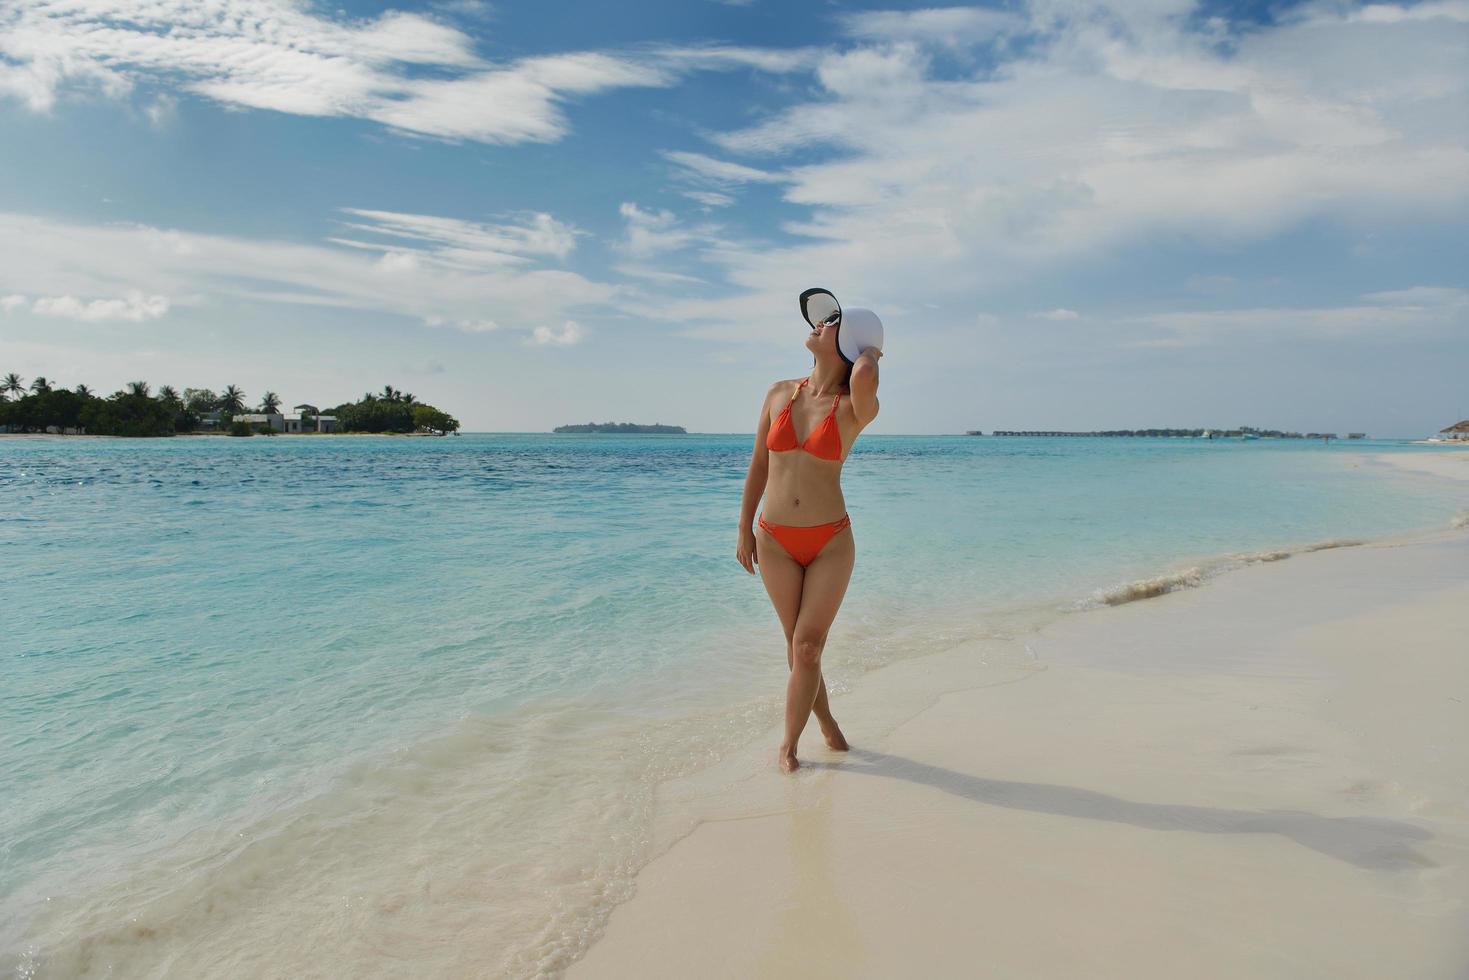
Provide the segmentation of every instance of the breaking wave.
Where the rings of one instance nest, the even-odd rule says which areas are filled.
[[[1152,577],[1130,581],[1114,587],[1100,589],[1078,604],[1080,608],[1097,608],[1103,606],[1115,606],[1163,595],[1184,589],[1194,588],[1225,572],[1254,564],[1284,560],[1294,555],[1332,549],[1357,546],[1365,543],[1357,539],[1330,539],[1289,549],[1278,549],[1232,554]]]

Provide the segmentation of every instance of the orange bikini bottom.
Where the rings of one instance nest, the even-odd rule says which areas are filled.
[[[757,523],[774,537],[791,557],[804,567],[809,565],[819,554],[832,537],[851,523],[849,516],[845,514],[838,521],[809,526],[790,526],[774,524],[765,521],[762,511]]]

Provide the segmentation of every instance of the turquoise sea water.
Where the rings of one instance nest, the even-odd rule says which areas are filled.
[[[166,974],[292,974],[292,958],[373,973],[385,963],[506,976],[553,972],[577,953],[644,857],[657,780],[700,767],[777,719],[786,671],[782,635],[761,583],[735,563],[736,527],[751,435],[627,436],[508,434],[435,439],[332,438],[126,440],[0,439],[0,847],[0,970],[17,975]],[[1463,489],[1385,467],[1370,454],[1438,451],[1410,444],[863,436],[844,468],[844,486],[859,559],[826,654],[834,697],[865,669],[1024,619],[1128,595],[1127,584],[1263,550],[1445,527],[1466,504]]]

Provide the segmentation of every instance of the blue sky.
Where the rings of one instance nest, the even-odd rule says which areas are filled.
[[[541,431],[566,422],[621,420],[682,424],[694,431],[752,432],[765,386],[809,369],[795,295],[816,284],[885,318],[881,433],[1247,424],[1419,436],[1469,414],[1469,97],[1469,1],[1393,5],[1047,1],[986,6],[751,2],[312,4],[267,0],[11,0],[0,11],[0,371],[111,390],[134,378],[330,405],[390,382],[456,414],[470,430]]]

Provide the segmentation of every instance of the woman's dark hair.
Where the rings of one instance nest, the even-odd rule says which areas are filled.
[[[846,366],[846,371],[844,377],[843,384],[849,388],[850,386],[850,380],[854,364],[848,363]],[[813,355],[813,363],[812,368],[814,372],[816,365],[816,360]]]

